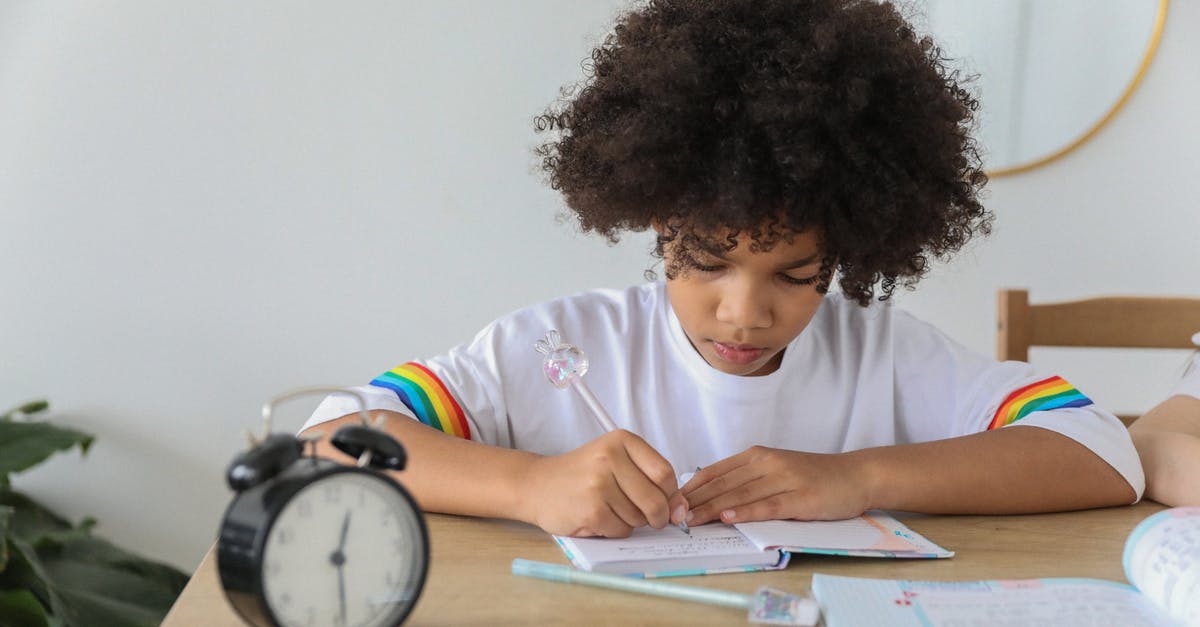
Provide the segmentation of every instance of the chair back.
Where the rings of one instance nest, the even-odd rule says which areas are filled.
[[[1136,296],[1111,296],[1068,301],[1030,304],[1028,291],[1023,289],[1002,289],[998,294],[997,359],[1028,361],[1030,346],[1186,349],[1195,347],[1191,338],[1200,330],[1200,298]],[[1137,416],[1120,416],[1127,424]]]

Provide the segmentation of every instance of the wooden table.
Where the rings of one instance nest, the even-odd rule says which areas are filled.
[[[433,514],[427,515],[432,551],[431,565],[424,591],[407,625],[600,624],[629,625],[730,625],[744,622],[744,614],[737,610],[510,575],[511,560],[516,557],[566,564],[566,558],[550,537],[539,529],[519,523]],[[796,555],[784,571],[716,575],[670,579],[679,582],[750,593],[763,584],[794,592],[806,590],[814,572],[865,577],[932,580],[1018,579],[1048,577],[1092,577],[1124,582],[1121,557],[1125,539],[1139,521],[1164,508],[1149,501],[1135,506],[1067,513],[1020,516],[899,516],[912,528],[957,554],[949,560],[898,560]],[[241,625],[219,587],[214,558],[210,550],[163,623],[164,627],[217,627]]]

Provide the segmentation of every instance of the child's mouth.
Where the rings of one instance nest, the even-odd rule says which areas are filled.
[[[761,358],[766,349],[743,345],[741,346],[725,344],[713,340],[713,347],[717,354],[724,360],[734,364],[743,365],[751,363]]]

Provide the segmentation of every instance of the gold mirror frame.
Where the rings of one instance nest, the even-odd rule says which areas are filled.
[[[1159,0],[1151,36],[1144,55],[1135,75],[1116,102],[1104,115],[1081,135],[1065,146],[1045,156],[1026,163],[987,171],[989,177],[1002,177],[1029,171],[1057,160],[1087,142],[1103,128],[1126,104],[1142,80],[1155,54],[1163,32],[1169,0]]]

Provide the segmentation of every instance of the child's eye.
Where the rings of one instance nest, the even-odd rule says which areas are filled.
[[[810,285],[818,281],[819,275],[813,275],[808,277],[800,278],[795,277],[785,274],[779,274],[780,278],[786,283],[793,285]]]
[[[721,265],[709,265],[703,264],[699,262],[693,261],[691,264],[692,268],[700,272],[710,273],[719,271],[724,267]]]

